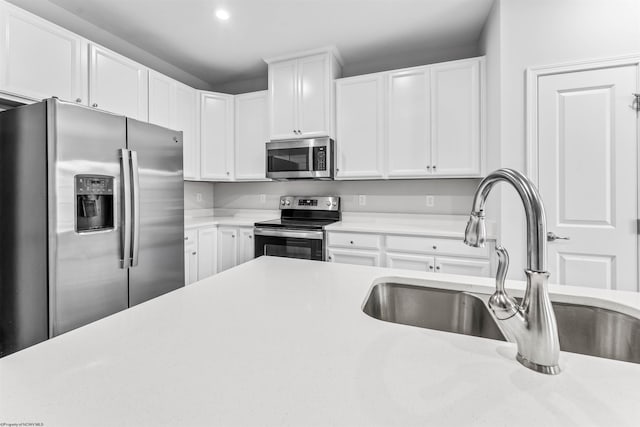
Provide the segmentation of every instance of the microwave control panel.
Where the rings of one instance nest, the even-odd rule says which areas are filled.
[[[327,154],[326,156],[327,151],[326,147],[322,146],[318,147],[313,147],[313,171],[327,171]]]

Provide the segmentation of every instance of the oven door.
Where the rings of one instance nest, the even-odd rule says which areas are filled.
[[[263,255],[315,260],[324,261],[324,233],[321,231],[313,231],[280,229],[254,228],[255,254],[255,258]]]

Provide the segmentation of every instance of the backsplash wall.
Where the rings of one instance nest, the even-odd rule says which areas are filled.
[[[214,206],[214,184],[207,182],[200,182],[184,181],[184,208],[188,210],[193,209],[212,209]],[[198,194],[200,194],[202,200],[198,201]]]
[[[247,182],[214,183],[214,207],[233,209],[278,209],[279,197],[283,195],[341,195],[342,210],[348,212],[420,213],[437,214],[469,214],[474,192],[480,179],[430,179],[426,180],[330,181]],[[433,196],[433,206],[427,206],[427,196]],[[364,196],[364,204],[360,203],[360,196]]]

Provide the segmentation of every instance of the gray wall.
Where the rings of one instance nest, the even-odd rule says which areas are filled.
[[[433,214],[467,214],[471,206],[472,195],[480,180],[476,179],[432,179],[426,180],[351,181],[312,181],[225,183],[213,183],[215,191],[214,208],[245,209],[277,209],[280,195],[341,195],[343,211],[354,212],[426,213]],[[433,206],[427,206],[427,196],[433,196]],[[365,195],[366,204],[360,205],[360,195]]]

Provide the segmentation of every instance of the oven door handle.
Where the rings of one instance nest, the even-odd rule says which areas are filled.
[[[321,231],[310,231],[288,230],[273,229],[259,228],[254,228],[254,235],[258,236],[277,237],[307,239],[322,240],[324,237],[324,233]]]

